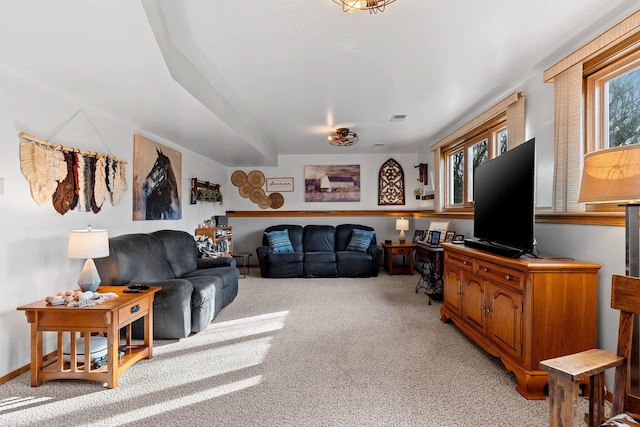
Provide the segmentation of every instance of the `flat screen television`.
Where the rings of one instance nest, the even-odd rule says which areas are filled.
[[[465,240],[465,245],[474,247],[507,257],[517,257],[525,253],[534,253],[535,192],[535,138],[526,142],[475,168],[473,179],[474,218],[474,238]]]

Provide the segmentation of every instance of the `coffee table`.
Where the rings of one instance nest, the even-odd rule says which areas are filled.
[[[139,293],[122,293],[127,287],[117,286],[100,286],[97,291],[101,293],[113,292],[117,294],[117,298],[108,299],[101,304],[89,307],[52,306],[43,300],[16,308],[25,312],[28,321],[31,325],[31,386],[35,387],[41,385],[43,381],[58,379],[78,379],[102,382],[109,388],[117,387],[119,378],[131,365],[143,358],[152,359],[153,335],[153,305],[154,295],[161,287],[152,287]],[[71,337],[84,336],[84,355],[90,355],[90,339],[92,335],[101,334],[107,336],[107,363],[97,368],[92,368],[92,362],[80,363],[76,348],[76,338],[70,339],[70,361],[65,362],[63,355],[63,335],[66,331]],[[43,352],[43,332],[57,332],[57,350],[53,359],[45,362]],[[142,343],[133,344],[131,323],[139,319],[144,319],[144,337]],[[119,359],[119,346],[126,346],[121,357]],[[121,344],[120,331],[124,327],[125,335]]]

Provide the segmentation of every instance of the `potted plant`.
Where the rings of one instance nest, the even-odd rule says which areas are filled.
[[[200,195],[199,199],[203,201],[218,202],[222,205],[223,203],[223,198],[222,194],[218,189],[210,188],[199,188]]]

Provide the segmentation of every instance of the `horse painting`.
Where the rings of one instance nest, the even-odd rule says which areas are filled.
[[[181,211],[178,193],[178,185],[171,164],[170,160],[160,149],[156,148],[157,158],[152,168],[143,183],[143,193],[146,200],[146,220],[181,219]]]

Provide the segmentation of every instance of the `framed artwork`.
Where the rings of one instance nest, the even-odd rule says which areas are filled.
[[[432,221],[429,226],[429,230],[432,231],[439,231],[443,237],[446,233],[448,229],[450,222],[448,221]]]
[[[414,233],[413,239],[413,243],[419,242],[423,240],[424,234],[424,230],[415,230]]]
[[[182,172],[181,165],[182,161],[180,152],[136,134],[134,138],[133,187],[133,220],[181,220],[181,180]]]
[[[444,242],[452,242],[454,238],[455,234],[455,232],[453,231],[447,231],[444,238]]]
[[[453,242],[464,242],[464,235],[460,234],[456,234],[453,240]]]
[[[294,177],[277,177],[275,178],[266,178],[266,192],[294,192]]]
[[[308,165],[304,167],[305,187],[305,202],[347,202],[351,201],[356,202],[360,201],[360,165]]]

